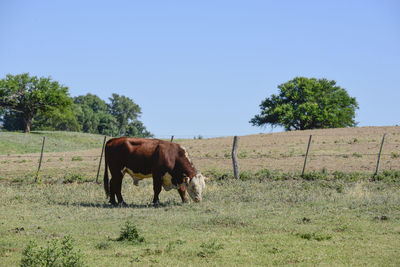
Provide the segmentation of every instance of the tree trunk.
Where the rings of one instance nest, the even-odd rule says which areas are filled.
[[[33,117],[24,117],[23,122],[24,120],[24,132],[26,133],[30,133],[31,124],[32,120]]]

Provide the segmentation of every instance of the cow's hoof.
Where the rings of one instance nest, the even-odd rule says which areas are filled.
[[[186,204],[190,203],[189,198],[188,200],[187,198],[183,200],[183,203],[188,203]]]
[[[129,206],[128,205],[127,203],[123,201],[124,202],[118,203],[120,204],[117,206],[122,207],[124,208]]]
[[[158,201],[153,203],[154,208],[158,208],[160,206],[160,202]]]
[[[115,202],[108,202],[114,207],[118,207],[118,204]]]

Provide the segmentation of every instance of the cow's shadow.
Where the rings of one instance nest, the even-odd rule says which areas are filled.
[[[65,206],[81,207],[94,208],[112,209],[121,208],[139,209],[158,208],[164,208],[178,206],[182,206],[185,204],[183,203],[171,201],[167,201],[165,202],[160,203],[157,205],[153,205],[153,203],[145,204],[137,204],[133,203],[124,205],[115,206],[109,203],[99,203],[85,202],[69,203],[61,202],[57,203],[58,205]]]

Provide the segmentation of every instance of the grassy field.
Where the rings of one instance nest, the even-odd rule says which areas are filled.
[[[130,204],[128,208],[111,208],[107,203],[101,186],[92,183],[52,184],[1,184],[0,227],[0,266],[18,266],[23,249],[31,239],[44,247],[47,241],[69,235],[74,239],[76,248],[82,250],[84,261],[90,266],[113,266],[146,265],[189,266],[280,265],[290,264],[309,265],[365,265],[396,266],[400,265],[400,186],[398,182],[372,182],[361,180],[354,182],[319,180],[314,181],[296,180],[275,181],[271,180],[224,180],[209,182],[202,204],[181,204],[177,192],[161,192],[162,208],[151,208],[152,188],[150,182],[142,183],[140,187],[134,187],[127,178],[122,188],[126,201]],[[116,241],[126,220],[132,222],[146,241],[138,244]]]
[[[34,131],[29,134],[16,132],[0,132],[0,155],[9,155],[33,153],[40,153],[44,135],[46,137],[45,146],[46,152],[61,152],[81,150],[86,150],[94,148],[101,148],[104,137],[99,135],[82,133],[70,132],[35,131]]]
[[[21,166],[36,165],[36,158],[32,162],[23,162],[24,155],[17,159],[4,159],[7,163],[0,164],[0,266],[18,266],[28,242],[33,240],[45,248],[49,242],[70,235],[74,241],[74,248],[79,250],[87,266],[256,266],[265,265],[400,266],[400,170],[395,168],[398,159],[389,154],[382,167],[387,169],[373,180],[369,168],[366,172],[351,172],[344,167],[333,173],[328,168],[317,167],[303,178],[300,178],[297,168],[290,169],[291,158],[281,161],[285,170],[266,168],[265,166],[246,168],[247,163],[256,165],[259,157],[252,158],[254,147],[250,147],[263,139],[263,145],[258,146],[267,152],[268,142],[278,142],[285,134],[268,135],[277,140],[273,141],[263,135],[240,138],[242,172],[241,180],[234,180],[228,167],[224,168],[223,162],[231,160],[223,156],[228,153],[232,138],[208,139],[207,140],[177,140],[187,147],[197,167],[211,177],[201,203],[181,204],[178,193],[174,191],[160,193],[161,208],[154,208],[150,205],[153,193],[150,180],[142,182],[137,188],[130,179],[124,179],[123,194],[129,206],[126,208],[112,208],[108,205],[102,186],[92,182],[96,173],[97,158],[86,158],[86,155],[97,154],[99,158],[102,136],[94,137],[100,140],[93,150],[86,147],[84,151],[68,152],[67,149],[52,152],[56,156],[47,158],[40,184],[33,184],[34,167],[31,174]],[[395,150],[399,138],[399,127],[373,128],[376,134],[362,134],[362,128],[356,128],[359,132],[356,143],[373,143],[372,138],[379,142],[382,131],[388,132],[388,144],[393,144],[393,152],[398,154],[399,150]],[[117,240],[126,221],[132,223],[145,240],[137,244]],[[285,133],[294,135],[286,140],[286,145],[305,147],[309,132]],[[354,136],[348,133],[340,135],[332,132],[312,132],[316,135],[331,137],[329,144],[342,139],[344,143],[354,141]],[[351,164],[362,163],[367,156],[347,158]],[[328,147],[328,140],[321,141],[321,149],[314,152],[321,155],[323,147]],[[225,147],[228,152],[221,152],[218,146]],[[282,149],[280,145],[272,148],[277,150]],[[0,134],[3,143],[5,143],[3,133]],[[221,168],[215,158],[220,158]],[[74,140],[79,148],[79,139]],[[67,164],[68,168],[59,165]]]

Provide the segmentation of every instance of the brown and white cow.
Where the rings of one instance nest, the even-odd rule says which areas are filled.
[[[162,186],[166,190],[177,189],[183,202],[188,202],[185,194],[186,190],[195,202],[200,202],[202,199],[202,192],[205,186],[205,177],[196,170],[185,149],[178,144],[156,139],[151,139],[122,137],[112,139],[107,142],[105,149],[105,162],[104,187],[106,195],[110,197],[110,203],[116,206],[115,195],[120,205],[126,205],[122,197],[121,190],[122,180],[125,173],[128,173],[133,179],[135,185],[138,185],[138,181],[145,178],[153,177],[153,184],[154,196],[153,201],[154,205],[159,205],[159,195]],[[110,183],[108,177],[108,167],[111,174]]]

